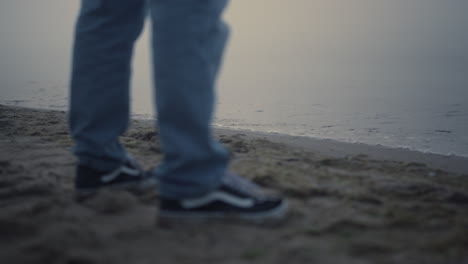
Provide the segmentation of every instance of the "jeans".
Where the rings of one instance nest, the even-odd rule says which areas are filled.
[[[120,166],[126,160],[127,152],[118,139],[125,132],[129,123],[129,87],[131,75],[131,63],[134,45],[142,30],[146,16],[150,14],[152,26],[153,69],[157,122],[164,159],[155,172],[160,179],[160,191],[162,196],[168,198],[183,198],[197,196],[213,190],[220,184],[228,163],[228,152],[212,138],[210,125],[214,109],[215,93],[214,88],[224,49],[228,36],[228,28],[220,18],[228,0],[82,0],[81,10],[76,24],[71,83],[71,93],[69,119],[71,134],[75,141],[73,152],[78,158],[78,164],[100,170],[111,170]]]

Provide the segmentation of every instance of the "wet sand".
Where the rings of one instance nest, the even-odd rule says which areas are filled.
[[[233,153],[232,169],[264,186],[283,193],[291,200],[291,213],[285,224],[276,227],[254,226],[214,223],[168,229],[159,228],[156,224],[158,197],[153,194],[137,197],[125,192],[103,192],[96,197],[83,203],[76,203],[73,198],[73,180],[75,159],[69,152],[72,143],[67,131],[66,112],[0,106],[0,263],[273,263],[468,263],[468,172],[463,158],[448,157],[381,148],[345,144],[284,136],[226,130],[217,130],[216,135]],[[150,121],[133,120],[130,130],[121,138],[129,151],[142,161],[146,168],[154,167],[162,158],[156,130]]]

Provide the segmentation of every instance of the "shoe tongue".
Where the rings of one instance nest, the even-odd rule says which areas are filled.
[[[126,160],[124,164],[132,168],[137,169],[142,171],[143,169],[141,165],[132,155],[128,154],[127,155]]]
[[[262,188],[249,180],[242,177],[236,174],[228,171],[223,179],[223,183],[226,185],[236,189],[246,194],[253,196],[263,197],[265,194]]]

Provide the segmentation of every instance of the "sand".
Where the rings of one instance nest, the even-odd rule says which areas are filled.
[[[290,199],[291,213],[283,225],[273,227],[218,223],[203,224],[167,229],[156,226],[158,196],[151,194],[140,197],[124,192],[103,192],[91,200],[80,203],[73,200],[73,182],[75,159],[69,152],[72,142],[68,133],[65,112],[0,106],[0,263],[113,263],[347,263],[468,263],[468,173],[462,158],[413,153],[385,149],[292,137],[225,130],[217,130],[216,136],[233,152],[232,169],[262,185],[282,193]],[[157,135],[151,121],[133,120],[130,129],[122,138],[125,145],[148,169],[156,165],[162,158]]]

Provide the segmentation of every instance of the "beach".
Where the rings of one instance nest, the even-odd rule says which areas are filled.
[[[76,161],[70,151],[72,144],[68,129],[66,112],[32,109],[0,105],[0,263],[204,263],[431,263],[468,263],[468,158],[430,154],[413,151],[274,134],[219,129],[215,129],[215,135],[232,153],[231,169],[265,187],[284,194],[289,200],[291,209],[287,220],[277,227],[226,223],[211,223],[173,228],[162,228],[157,225],[158,198],[155,193],[139,196],[120,191],[104,191],[91,199],[81,202],[74,201],[73,179]],[[147,170],[155,166],[163,159],[156,130],[151,120],[132,120],[130,129],[120,138],[131,154],[138,158]]]

